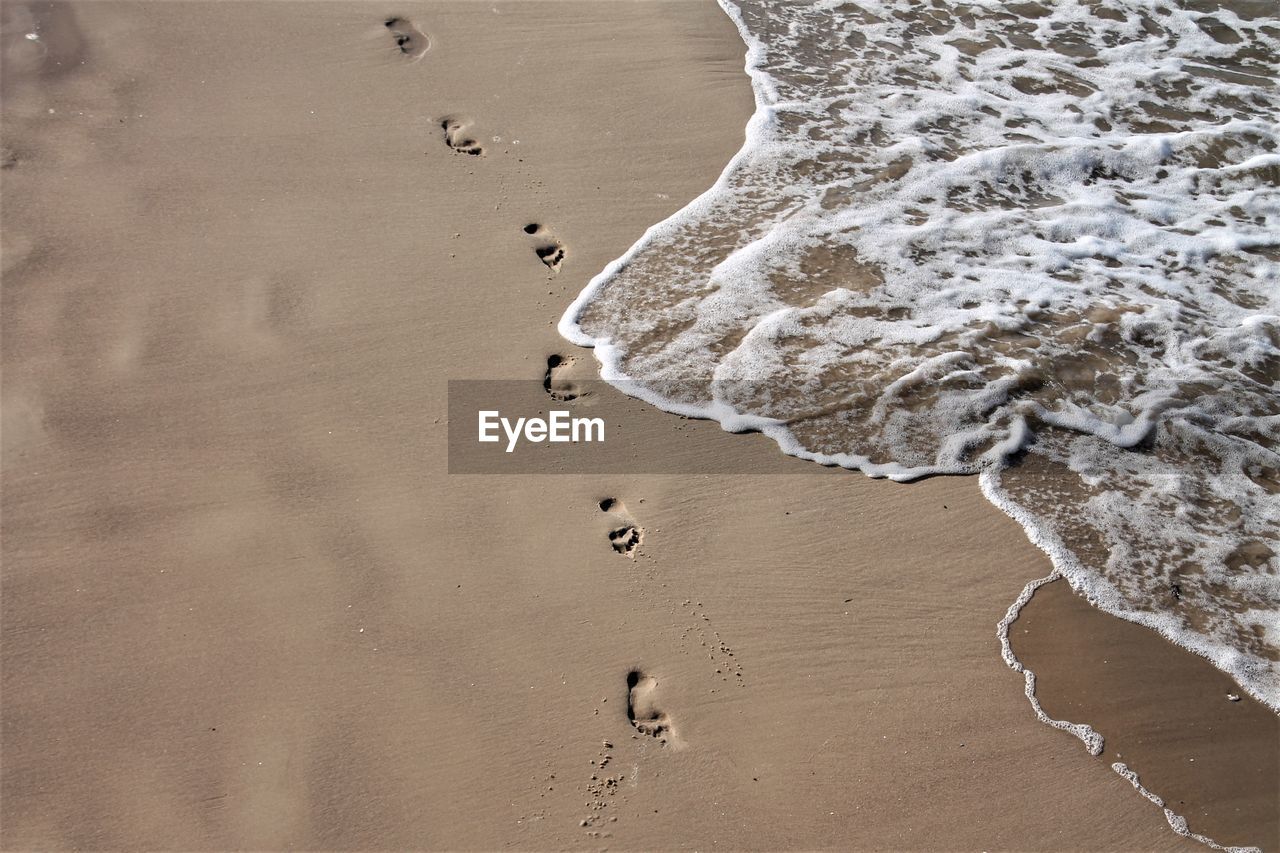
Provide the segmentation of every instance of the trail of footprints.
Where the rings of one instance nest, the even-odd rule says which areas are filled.
[[[671,717],[660,705],[657,677],[640,670],[632,670],[626,674],[627,701],[626,716],[637,737],[652,739],[663,745],[678,748],[682,746]],[[627,775],[605,771],[614,760],[614,744],[606,739],[592,763],[594,770],[586,785],[588,815],[579,821],[579,826],[589,829],[591,837],[609,837],[612,833],[594,828],[604,823],[617,822],[617,816],[604,814]],[[615,553],[634,559],[646,533],[619,499],[608,497],[598,502],[599,509],[617,521],[608,531],[608,540]],[[697,604],[690,612],[698,621],[681,635],[682,641],[695,634],[726,682],[731,674],[741,684],[741,670],[732,651],[713,629],[708,639],[709,618]],[[389,17],[382,21],[399,53],[412,60],[418,60],[430,48],[430,40],[422,30],[404,17]],[[439,127],[446,145],[455,153],[478,157],[485,155],[484,148],[471,133],[474,122],[466,116],[448,115],[439,119]],[[553,274],[559,271],[567,255],[567,248],[542,224],[531,222],[522,227],[524,234],[534,239],[533,248],[535,256]],[[575,358],[554,354],[548,358],[543,388],[556,401],[571,401],[581,396],[576,386],[566,375]],[[538,820],[547,814],[540,810],[530,817]],[[553,782],[556,776],[552,773],[547,781]]]
[[[420,59],[429,48],[431,43],[427,35],[411,21],[404,17],[390,16],[383,19],[383,26],[391,37],[396,50],[402,55],[412,60]],[[480,157],[485,154],[485,149],[471,132],[475,121],[466,116],[450,114],[437,120],[445,143],[449,149],[458,154]],[[534,246],[534,255],[553,273],[558,272],[567,255],[566,246],[539,223],[528,223],[523,228],[524,233],[538,238]]]
[[[686,745],[671,714],[667,710],[658,674],[643,668],[633,668],[626,673],[626,720],[634,731],[632,738],[641,744],[652,743],[677,751],[684,749]],[[605,771],[615,760],[613,742],[605,740],[602,748],[591,761],[593,771],[584,787],[586,815],[579,820],[579,825],[591,838],[606,838],[612,835],[609,825],[617,821],[619,816],[610,813],[614,798],[619,793],[622,782],[628,779],[634,786],[638,771],[637,764],[629,775]],[[714,670],[715,676],[720,682],[744,687],[743,672],[734,650],[722,639],[700,601],[685,599],[680,605],[688,619],[678,639],[685,652],[701,648]],[[633,558],[644,537],[644,532],[621,500],[615,497],[605,497],[598,502],[598,508],[615,521],[608,534],[610,545],[618,553]],[[568,357],[556,355],[549,359],[546,380],[549,394],[556,385],[558,370],[568,361]],[[602,709],[597,707],[594,714],[599,715]],[[699,646],[690,646],[695,639]]]

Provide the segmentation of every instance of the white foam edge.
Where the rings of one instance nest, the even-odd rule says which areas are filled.
[[[1173,831],[1179,835],[1196,841],[1214,849],[1228,851],[1228,853],[1263,853],[1259,847],[1222,846],[1212,839],[1202,834],[1192,832],[1185,818],[1169,809],[1163,799],[1142,785],[1136,772],[1127,767],[1123,762],[1116,762],[1111,765],[1113,770],[1124,778],[1145,798],[1162,809],[1167,822]]]
[[[896,463],[877,463],[855,453],[825,454],[804,449],[781,421],[740,413],[721,401],[695,405],[666,398],[647,388],[621,370],[622,353],[610,340],[587,335],[577,320],[602,287],[638,253],[685,218],[684,214],[702,209],[725,184],[739,162],[750,154],[762,128],[773,121],[777,96],[761,66],[766,48],[750,34],[738,9],[728,0],[717,2],[734,23],[746,46],[745,70],[752,82],[756,109],[747,124],[743,147],[734,155],[713,185],[676,213],[648,228],[636,243],[591,279],[558,322],[558,332],[571,343],[594,350],[602,379],[634,397],[669,412],[691,418],[716,420],[729,432],[759,431],[776,442],[784,453],[824,465],[859,470],[868,476],[904,482],[932,475],[978,473],[983,495],[1022,526],[1029,540],[1048,555],[1055,570],[1077,592],[1106,613],[1151,628],[1171,642],[1202,657],[1233,678],[1251,696],[1280,714],[1280,696],[1268,696],[1248,686],[1241,656],[1180,629],[1172,618],[1130,610],[1119,603],[1119,597],[1099,588],[1099,578],[1087,572],[1053,534],[1038,525],[1035,518],[1003,496],[999,488],[999,461],[1023,448],[1031,434],[1024,419],[1016,419],[1006,439],[990,449],[968,470],[945,469],[935,465],[907,466]],[[1065,412],[1050,412],[1038,406],[1035,414],[1051,423],[1089,433],[1112,433],[1099,436],[1121,446],[1132,446],[1148,433],[1156,416],[1168,403],[1160,399],[1141,411],[1133,423],[1122,426],[1101,423]]]
[[[1027,583],[1019,595],[1009,607],[1005,615],[997,624],[997,636],[1000,642],[1002,657],[1011,670],[1024,675],[1024,692],[1038,720],[1051,727],[1070,733],[1081,740],[1089,754],[1096,757],[1102,753],[1105,743],[1103,736],[1087,724],[1055,719],[1045,713],[1036,695],[1036,677],[1034,672],[1023,665],[1014,654],[1009,638],[1009,629],[1018,618],[1022,609],[1031,599],[1038,588],[1062,577],[1055,571],[1046,576]]]
[[[1062,578],[1091,604],[1109,615],[1147,627],[1177,646],[1204,658],[1221,671],[1229,675],[1241,689],[1276,713],[1280,713],[1280,696],[1270,696],[1250,686],[1245,667],[1246,658],[1230,649],[1205,641],[1201,636],[1182,629],[1174,618],[1168,615],[1136,611],[1123,606],[1119,594],[1108,588],[1104,579],[1084,568],[1060,540],[1031,514],[1008,498],[1002,491],[998,465],[980,472],[978,479],[980,488],[986,499],[1019,524],[1029,540],[1049,557],[1055,575]]]
[[[854,454],[819,454],[802,448],[781,421],[742,414],[718,400],[709,405],[691,405],[668,399],[642,386],[620,368],[622,353],[609,339],[589,336],[577,321],[602,287],[655,239],[673,228],[688,213],[700,211],[725,184],[740,162],[750,155],[762,129],[774,120],[778,96],[767,75],[759,69],[766,51],[762,43],[751,35],[739,10],[728,0],[716,0],[735,25],[747,49],[743,68],[752,81],[755,109],[746,126],[743,145],[709,188],[669,217],[649,227],[631,247],[592,278],[565,311],[557,325],[559,334],[574,345],[592,349],[600,367],[600,377],[629,395],[663,410],[686,417],[716,420],[729,432],[756,430],[777,442],[783,453],[826,465],[857,469],[871,477],[905,481],[941,473],[956,473],[931,466],[909,467],[895,463],[881,464]],[[1020,525],[1031,542],[1047,554],[1054,568],[1050,575],[1028,582],[996,627],[1004,663],[1024,676],[1024,691],[1038,721],[1078,737],[1092,756],[1101,755],[1106,740],[1088,724],[1053,719],[1044,712],[1035,694],[1036,674],[1022,665],[1013,652],[1008,636],[1009,628],[1040,586],[1060,578],[1106,613],[1151,628],[1171,642],[1210,661],[1256,699],[1280,714],[1280,697],[1268,697],[1246,686],[1242,670],[1228,650],[1214,647],[1178,629],[1171,621],[1113,606],[1108,608],[1106,598],[1089,595],[1091,579],[1056,537],[1036,524],[1035,518],[1000,493],[998,465],[977,472],[983,496]],[[1191,833],[1184,818],[1168,809],[1160,798],[1141,785],[1136,774],[1120,762],[1111,766],[1146,798],[1163,808],[1170,827],[1177,833],[1216,849],[1245,853],[1258,848],[1224,847],[1203,835]],[[983,462],[997,462],[1020,450],[1031,436],[1025,419],[1020,417],[1012,424],[1009,436],[982,456]],[[1147,435],[1162,406],[1140,413],[1135,423],[1116,428],[1111,438],[1121,446],[1131,446]],[[1052,423],[1055,414],[1064,421],[1063,413],[1051,413],[1041,409],[1037,414]],[[1073,418],[1068,427],[1084,426]]]
[[[1091,756],[1100,756],[1106,743],[1103,735],[1087,724],[1055,719],[1045,713],[1036,695],[1036,677],[1034,672],[1022,664],[1013,651],[1009,637],[1010,628],[1039,588],[1053,581],[1060,580],[1063,576],[1055,570],[1047,576],[1028,582],[997,625],[997,633],[1004,662],[1013,670],[1024,675],[1024,692],[1038,720],[1047,725],[1074,735],[1080,739]],[[1119,761],[1111,765],[1112,769],[1130,782],[1141,795],[1162,809],[1170,828],[1179,835],[1196,841],[1214,849],[1230,851],[1230,853],[1261,853],[1260,848],[1223,846],[1207,836],[1191,831],[1186,819],[1166,806],[1163,799],[1140,783],[1138,774]]]
[[[709,405],[691,405],[668,399],[643,387],[621,370],[621,351],[607,339],[593,337],[582,330],[578,320],[600,289],[641,251],[690,213],[700,210],[726,183],[738,164],[750,154],[761,130],[774,120],[778,94],[761,68],[765,47],[749,33],[739,10],[728,0],[716,0],[724,12],[731,18],[747,48],[744,67],[752,83],[755,109],[745,128],[744,143],[709,188],[669,217],[649,227],[628,250],[593,277],[565,311],[557,326],[560,335],[575,345],[594,350],[602,378],[632,396],[665,411],[688,417],[716,420],[729,432],[756,430],[777,442],[783,453],[827,465],[861,470],[867,476],[904,481],[941,473],[957,473],[930,466],[913,467],[876,463],[855,454],[818,454],[802,448],[781,421],[742,414],[718,400]],[[996,627],[1004,663],[1024,676],[1024,692],[1039,722],[1078,736],[1091,755],[1100,755],[1106,740],[1088,724],[1053,719],[1044,712],[1035,694],[1036,673],[1023,666],[1011,649],[1009,628],[1040,586],[1060,578],[1106,613],[1151,628],[1171,642],[1210,661],[1256,699],[1280,714],[1280,697],[1266,697],[1246,686],[1242,670],[1230,653],[1177,629],[1172,622],[1107,604],[1106,597],[1089,596],[1091,579],[1056,537],[1036,524],[1035,519],[1000,493],[997,465],[978,473],[983,496],[1020,525],[1030,541],[1048,555],[1055,571],[1026,585]],[[1136,774],[1120,762],[1111,766],[1146,798],[1163,808],[1169,825],[1177,833],[1216,849],[1245,853],[1258,848],[1224,847],[1200,834],[1191,833],[1184,818],[1168,809],[1160,798],[1141,785]],[[1013,422],[1009,436],[982,456],[983,462],[997,462],[1023,448],[1031,434],[1024,417]],[[1117,428],[1109,438],[1121,446],[1131,446],[1147,435],[1163,405],[1141,412],[1134,423]],[[1085,424],[1064,414],[1041,410],[1035,413],[1051,423],[1057,414],[1062,426],[1079,428]]]
[[[734,24],[746,47],[744,68],[752,82],[755,110],[746,125],[743,144],[709,188],[675,213],[649,227],[629,249],[593,277],[563,313],[557,325],[558,333],[572,344],[593,350],[600,367],[600,378],[630,395],[665,411],[686,417],[715,420],[728,432],[759,431],[777,442],[784,453],[827,466],[859,470],[867,476],[905,482],[939,474],[970,474],[1021,449],[1031,434],[1024,421],[1019,418],[1009,436],[984,454],[978,462],[963,470],[935,465],[905,466],[898,463],[877,463],[861,455],[844,453],[834,454],[815,453],[801,446],[779,420],[744,414],[717,400],[697,406],[668,398],[646,387],[621,369],[622,353],[609,339],[586,334],[578,321],[587,307],[606,284],[657,238],[670,231],[689,214],[703,209],[726,184],[739,163],[756,149],[764,128],[773,123],[779,99],[768,75],[761,69],[767,49],[749,31],[739,9],[729,0],[716,0]],[[1154,419],[1151,412],[1141,412],[1133,423],[1121,427],[1096,418],[1086,419],[1076,413],[1050,412],[1041,408],[1036,413],[1047,420],[1088,432],[1096,430],[1107,434],[1100,436],[1126,447],[1138,443],[1150,432]]]
[[[746,125],[743,144],[710,187],[674,214],[649,227],[639,239],[620,257],[611,262],[591,279],[562,315],[557,327],[559,334],[577,346],[595,348],[597,360],[601,363],[601,378],[609,382],[630,380],[619,368],[620,356],[607,340],[594,338],[583,331],[578,321],[582,313],[607,281],[615,275],[658,236],[668,232],[689,213],[702,209],[726,184],[739,163],[753,152],[761,135],[761,129],[774,121],[777,94],[768,77],[760,68],[766,51],[762,43],[751,35],[737,7],[727,0],[716,0],[733,22],[746,46],[745,70],[752,82],[755,110]],[[653,400],[645,400],[657,405]]]

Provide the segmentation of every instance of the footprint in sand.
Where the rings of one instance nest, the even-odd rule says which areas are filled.
[[[384,25],[392,37],[399,53],[412,59],[419,59],[427,50],[430,43],[428,37],[417,27],[411,22],[404,18],[398,17],[390,17],[384,20]]]
[[[617,553],[633,558],[636,550],[643,541],[643,530],[633,525],[627,525],[610,532],[609,537],[612,546]]]
[[[628,705],[627,712],[630,723],[641,734],[653,737],[664,744],[680,745],[669,716],[659,708],[656,699],[657,679],[638,670],[633,670],[627,674],[628,696]]]
[[[552,241],[536,249],[537,258],[553,272],[558,272],[561,265],[565,258],[565,247],[557,241]]]
[[[553,272],[557,272],[566,256],[565,246],[558,240],[551,236],[545,227],[537,223],[530,223],[524,226],[523,231],[528,235],[541,237],[540,242],[535,247],[535,252],[540,261]]]
[[[622,502],[615,498],[610,497],[602,499],[599,503],[599,508],[604,512],[617,517],[623,523],[609,531],[608,538],[611,545],[616,553],[632,558],[643,541],[644,535],[644,529],[639,526],[631,516]]]
[[[468,135],[468,130],[472,124],[472,119],[460,116],[446,116],[440,120],[440,126],[444,133],[445,142],[454,152],[476,156],[482,155],[484,150],[475,139]]]
[[[548,357],[546,371],[544,377],[544,389],[553,400],[564,402],[576,400],[580,395],[578,386],[566,376],[570,368],[575,362],[576,358],[554,354]]]

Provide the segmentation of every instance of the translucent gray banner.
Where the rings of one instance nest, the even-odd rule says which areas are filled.
[[[762,435],[736,435],[725,431],[714,421],[688,418],[660,410],[598,379],[557,384],[549,380],[449,380],[448,385],[448,469],[450,474],[698,474],[823,473],[820,465],[786,456],[773,441]],[[698,388],[673,386],[665,390],[696,401]]]

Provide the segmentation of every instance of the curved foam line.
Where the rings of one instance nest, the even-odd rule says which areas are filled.
[[[813,452],[801,446],[781,421],[740,413],[722,401],[714,400],[709,404],[693,405],[670,399],[642,385],[621,369],[621,350],[608,338],[591,336],[584,331],[578,321],[587,306],[607,283],[658,237],[668,232],[688,214],[704,208],[711,197],[724,188],[738,164],[752,153],[763,129],[771,124],[780,101],[768,75],[761,68],[766,51],[763,43],[751,34],[739,9],[729,0],[716,0],[722,9],[734,23],[746,47],[744,68],[752,82],[755,109],[745,128],[743,144],[710,187],[671,216],[649,227],[631,247],[592,278],[565,311],[557,325],[558,333],[573,344],[592,349],[599,364],[601,378],[628,394],[665,411],[691,418],[716,420],[728,432],[759,431],[775,441],[784,453],[823,465],[859,470],[868,476],[904,482],[938,474],[977,473],[978,468],[962,471],[944,469],[934,465],[909,467],[896,463],[875,463],[866,457],[851,453],[828,454]],[[1003,456],[1016,452],[1022,445],[1005,441],[997,448]],[[1015,432],[1025,440],[1026,429]]]
[[[755,109],[746,126],[743,144],[710,187],[671,216],[649,227],[639,239],[619,258],[611,262],[599,273],[593,277],[566,310],[557,327],[561,335],[578,346],[595,348],[597,358],[601,365],[601,378],[609,382],[630,380],[619,368],[620,359],[617,349],[610,346],[608,339],[596,338],[586,334],[577,322],[583,310],[609,279],[626,266],[635,255],[651,243],[654,238],[666,232],[687,213],[701,209],[708,199],[724,187],[735,167],[753,151],[753,142],[762,127],[772,122],[777,95],[764,72],[759,69],[765,51],[763,44],[750,35],[739,10],[728,0],[717,0],[721,7],[734,23],[746,46],[745,70],[752,82]],[[711,416],[704,413],[695,416],[706,418]],[[673,401],[666,401],[666,405],[675,405]]]
[[[994,466],[980,473],[978,480],[984,497],[1020,525],[1031,543],[1045,553],[1054,567],[1054,574],[1065,579],[1075,592],[1084,596],[1091,604],[1109,614],[1147,627],[1179,647],[1205,658],[1215,667],[1231,676],[1253,698],[1280,714],[1280,697],[1272,697],[1251,688],[1237,659],[1230,651],[1207,644],[1196,635],[1179,630],[1171,620],[1161,619],[1158,615],[1134,611],[1109,600],[1108,590],[1100,587],[1098,578],[1087,572],[1058,538],[1036,523],[1036,519],[1019,506],[1008,500],[1001,491],[999,469]]]
[[[1172,811],[1159,796],[1142,785],[1136,772],[1127,767],[1123,762],[1115,762],[1111,766],[1114,771],[1129,781],[1142,796],[1162,809],[1170,828],[1179,835],[1196,841],[1217,850],[1224,850],[1230,853],[1262,853],[1261,849],[1256,847],[1222,846],[1209,837],[1191,831],[1187,821],[1183,816]]]
[[[1000,642],[1002,657],[1010,669],[1024,675],[1024,692],[1037,718],[1044,724],[1073,734],[1083,742],[1089,754],[1096,757],[1102,753],[1105,742],[1103,736],[1087,724],[1069,722],[1053,718],[1044,712],[1036,695],[1036,677],[1034,672],[1023,665],[1014,654],[1009,638],[1009,629],[1019,616],[1021,611],[1041,586],[1061,578],[1059,572],[1055,571],[1047,576],[1027,583],[1018,597],[1009,607],[1004,617],[997,625],[997,636]]]
[[[1038,719],[1047,725],[1073,734],[1083,742],[1089,754],[1096,757],[1102,753],[1105,743],[1104,737],[1089,725],[1054,719],[1045,713],[1036,695],[1036,677],[1034,672],[1023,665],[1013,652],[1009,637],[1009,629],[1039,588],[1064,576],[1055,570],[1047,576],[1027,583],[1018,597],[1010,606],[1005,616],[997,625],[997,635],[1000,641],[1003,659],[1011,669],[1024,675],[1024,692]],[[1119,761],[1111,765],[1113,770],[1128,780],[1141,795],[1162,809],[1170,828],[1177,834],[1218,850],[1225,850],[1231,853],[1262,853],[1257,847],[1225,847],[1207,836],[1192,832],[1185,817],[1172,811],[1159,796],[1142,785],[1136,772]]]

